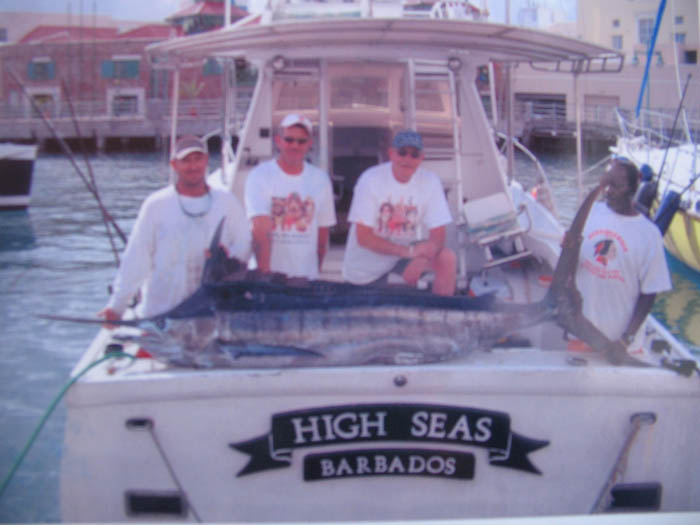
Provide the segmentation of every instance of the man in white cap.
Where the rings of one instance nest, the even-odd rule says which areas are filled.
[[[177,176],[175,183],[153,193],[142,204],[132,231],[107,306],[97,314],[109,321],[119,319],[138,290],[144,285],[143,294],[138,313],[140,317],[148,317],[165,312],[193,293],[199,286],[210,242],[221,219],[225,218],[220,242],[229,255],[246,262],[250,254],[251,238],[249,225],[242,206],[233,194],[224,190],[209,187],[206,181],[208,151],[205,142],[196,136],[183,136],[177,141],[170,163]]]
[[[332,186],[328,175],[304,160],[312,145],[312,125],[308,118],[297,114],[289,114],[282,121],[274,140],[279,152],[278,157],[260,164],[248,176],[245,187],[245,203],[248,216],[252,224],[253,247],[259,269],[264,272],[279,272],[291,277],[317,279],[327,249],[330,227],[336,223]]]
[[[433,272],[435,277],[431,292],[440,295],[452,295],[455,289],[456,275],[456,255],[445,246],[446,226],[452,219],[439,176],[420,168],[424,155],[421,135],[411,130],[404,130],[396,134],[389,150],[390,162],[371,167],[361,175],[355,187],[348,219],[352,224],[348,237],[343,267],[343,276],[345,280],[358,285],[388,283],[394,274],[397,283],[404,282],[414,287],[424,272]]]

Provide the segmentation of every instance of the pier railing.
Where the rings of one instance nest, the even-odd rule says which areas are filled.
[[[34,105],[25,100],[18,104],[0,103],[0,140],[35,140],[40,141],[53,138],[51,131],[45,126],[42,116],[50,121],[57,132],[65,139],[78,139],[73,118],[77,121],[83,137],[94,137],[99,144],[110,138],[165,137],[170,133],[171,101],[166,99],[141,99],[137,97],[115,98],[110,101],[54,101],[49,99]],[[205,134],[222,126],[221,99],[192,99],[181,100],[178,109],[178,127],[181,133]],[[243,122],[253,90],[244,88],[239,90],[236,106],[239,124]]]
[[[51,120],[54,126],[64,138],[77,138],[72,115],[74,114],[84,136],[95,138],[99,144],[109,138],[155,137],[159,140],[168,136],[170,132],[171,101],[167,99],[140,99],[134,97],[109,101],[76,101],[70,104],[65,99],[58,103],[47,101],[41,107],[42,113]],[[532,138],[563,138],[575,136],[574,106],[563,101],[530,101],[516,101],[514,133],[527,145]],[[34,139],[39,141],[52,138],[36,109],[24,99],[18,104],[0,103],[0,140]],[[178,115],[178,128],[181,133],[193,133],[202,135],[222,127],[221,99],[192,98],[180,101]],[[619,132],[619,125],[615,106],[605,105],[588,105],[583,108],[582,123],[584,139],[613,140]],[[252,96],[252,87],[240,87],[236,104],[236,117],[240,126],[243,122]],[[498,126],[498,131],[504,132],[505,123],[501,121]]]
[[[638,118],[634,118],[634,114],[630,111],[619,111],[618,118],[621,126],[628,135],[644,136],[650,144],[654,144],[660,147],[666,147],[670,143],[675,145],[690,142],[698,144],[700,140],[700,112],[696,111],[687,111],[676,118],[676,114],[669,111],[647,110],[641,110]]]

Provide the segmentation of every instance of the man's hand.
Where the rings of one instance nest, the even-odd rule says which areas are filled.
[[[606,357],[608,361],[612,364],[618,365],[624,363],[628,358],[627,350],[627,346],[620,340],[611,341],[607,348],[605,349],[606,353]]]
[[[104,318],[107,322],[102,325],[109,330],[116,328],[116,326],[108,322],[111,321],[117,321],[121,320],[121,315],[116,312],[110,308],[105,308],[100,311],[97,314],[98,317]]]
[[[413,245],[413,258],[424,257],[430,260],[435,258],[439,250],[438,246],[434,243],[429,240],[425,240],[417,243]]]

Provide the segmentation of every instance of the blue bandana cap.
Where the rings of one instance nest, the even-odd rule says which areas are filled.
[[[404,130],[397,133],[394,138],[392,143],[393,147],[397,149],[403,147],[412,147],[418,150],[423,150],[423,144],[421,135],[415,131],[411,130]]]

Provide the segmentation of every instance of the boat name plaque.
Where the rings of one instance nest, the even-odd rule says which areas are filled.
[[[528,454],[548,445],[548,441],[529,438],[512,432],[509,413],[466,407],[402,403],[396,404],[349,405],[312,408],[271,415],[271,432],[249,440],[230,444],[231,448],[249,455],[248,463],[238,472],[238,476],[292,466],[292,451],[302,448],[363,443],[392,442],[432,444],[430,448],[418,447],[347,449],[310,454],[304,458],[304,480],[309,481],[368,476],[424,476],[466,480],[474,478],[475,460],[473,453],[456,450],[460,446],[488,448],[489,464],[539,474],[540,470],[528,459]],[[435,444],[448,445],[450,448],[434,448]]]

